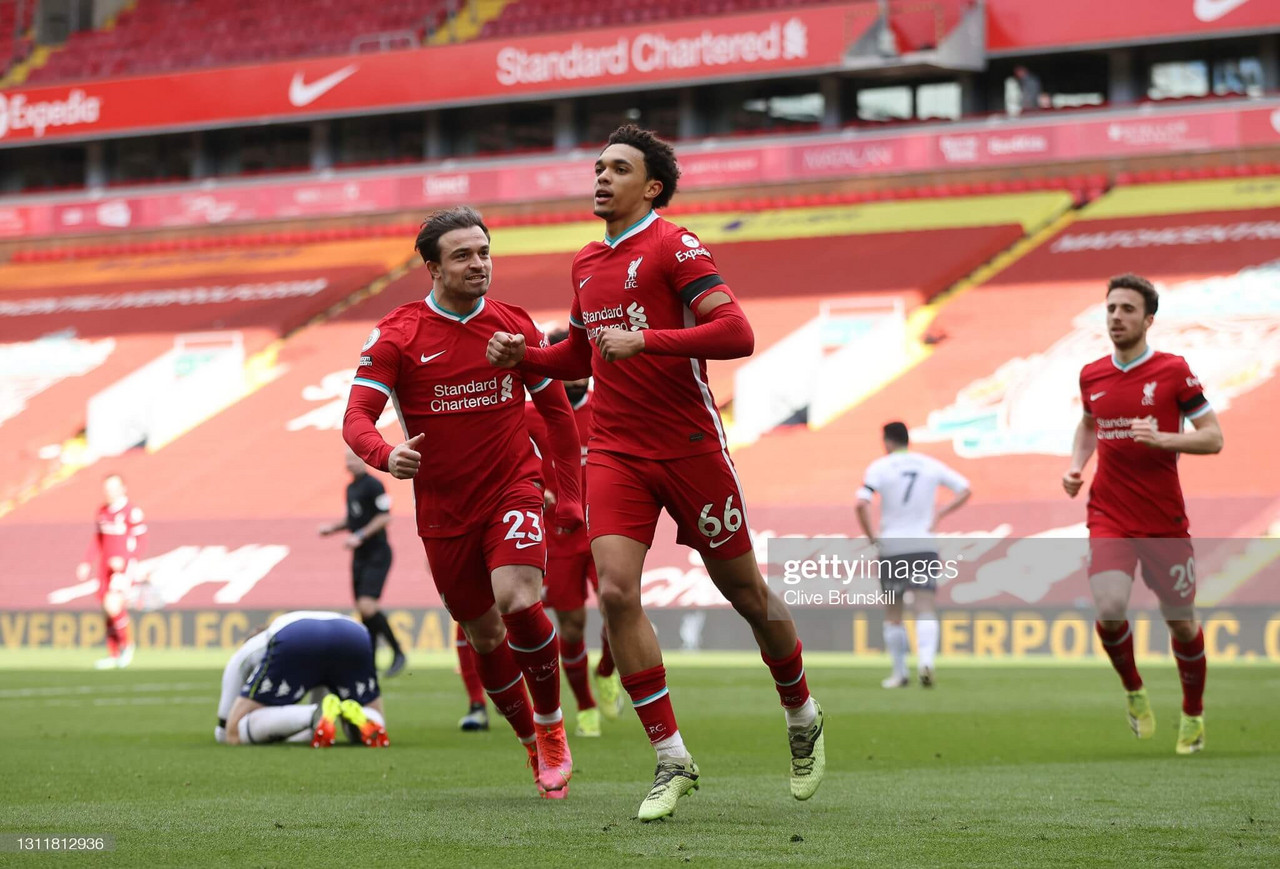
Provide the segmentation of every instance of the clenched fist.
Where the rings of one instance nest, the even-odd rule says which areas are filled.
[[[642,331],[630,331],[614,328],[600,330],[597,336],[596,343],[604,360],[608,362],[614,362],[631,358],[643,352],[645,348],[644,336]]]
[[[526,349],[526,342],[523,334],[514,334],[503,332],[495,332],[488,344],[486,352],[486,358],[491,365],[503,368],[512,368],[524,360]]]
[[[1070,470],[1063,475],[1062,484],[1064,491],[1072,498],[1076,497],[1082,487],[1083,483],[1082,472],[1075,470]]]

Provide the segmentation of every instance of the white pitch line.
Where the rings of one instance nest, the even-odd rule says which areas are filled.
[[[169,698],[163,697],[136,697],[82,698],[49,698],[38,701],[42,705],[47,706],[70,707],[82,706],[87,704],[100,707],[111,706],[167,705],[185,704],[215,705],[215,698],[210,696]]]
[[[218,682],[210,680],[210,682],[146,683],[136,684],[106,685],[57,686],[9,689],[0,689],[0,699],[15,699],[37,697],[49,697],[100,694],[174,692],[196,690],[210,690],[218,688]]]

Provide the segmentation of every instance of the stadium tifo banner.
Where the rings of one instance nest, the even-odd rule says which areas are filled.
[[[497,39],[404,51],[313,59],[8,91],[0,96],[0,143],[93,136],[109,133],[208,126],[251,121],[493,101],[522,95],[553,94],[725,78],[736,79],[779,72],[837,68],[845,49],[877,20],[877,4],[865,2],[735,16],[655,22],[646,25],[511,39]]]
[[[798,141],[737,147],[687,148],[681,152],[681,190],[805,182],[819,179],[1005,165],[1047,163],[1280,145],[1280,102],[1261,108],[1113,113],[1087,120],[1075,117],[1007,122],[993,128],[957,127],[942,133],[809,137]],[[217,184],[172,192],[64,199],[0,206],[0,238],[213,225],[241,222],[434,208],[461,202],[480,204],[524,203],[589,197],[590,174],[583,171],[583,157],[468,164],[464,161],[412,171],[389,170],[384,174],[361,173],[344,179]]]
[[[1211,37],[1234,31],[1280,30],[1280,7],[1272,0],[1130,0],[1120,4],[1107,0],[1072,0],[1069,14],[1063,14],[1063,7],[1043,0],[987,0],[988,49],[993,52],[1010,52],[1029,49],[1141,41],[1162,37]]]
[[[939,654],[944,658],[1000,659],[1034,657],[1066,661],[1105,659],[1090,614],[1079,610],[1047,609],[975,612],[939,610]],[[206,609],[147,612],[133,615],[133,634],[141,652],[174,649],[234,649],[252,632],[287,610]],[[1262,661],[1280,664],[1280,611],[1279,607],[1207,611],[1202,617],[1208,658],[1214,661]],[[35,610],[0,612],[0,651],[34,648],[81,649],[100,647],[106,642],[103,619],[100,613]],[[653,610],[649,613],[665,649],[691,651],[755,650],[752,635],[740,617],[725,609]],[[870,610],[834,618],[799,608],[793,613],[807,650],[870,655],[884,653],[881,612]],[[453,647],[453,623],[444,609],[392,608],[384,612],[407,651],[441,651]],[[1169,655],[1168,631],[1155,613],[1146,613],[1133,617],[1135,652],[1140,658]],[[592,612],[586,636],[598,637],[599,617]],[[914,622],[909,618],[904,622],[914,649]],[[598,644],[593,638],[588,644],[594,652]]]

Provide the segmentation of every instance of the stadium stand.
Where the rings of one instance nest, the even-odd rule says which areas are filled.
[[[312,247],[267,248],[245,252],[224,251],[178,258],[158,256],[91,260],[70,264],[9,265],[0,269],[0,357],[11,362],[0,391],[0,431],[5,447],[0,453],[0,505],[9,504],[59,467],[58,445],[84,431],[89,398],[172,348],[179,332],[237,331],[244,351],[249,357],[406,260],[405,244],[383,240]]]
[[[414,45],[443,22],[449,5],[445,0],[364,0],[360,2],[340,2],[263,4],[245,0],[140,0],[136,7],[121,14],[112,27],[74,33],[61,51],[54,52],[45,65],[31,71],[28,81],[33,84],[156,73],[215,66],[349,53],[360,36],[401,30],[412,35]]]
[[[21,59],[29,46],[29,39],[21,33],[24,29],[18,19],[19,11],[17,0],[0,0],[0,78],[11,64]]]
[[[606,4],[552,0],[518,0],[504,8],[501,16],[483,26],[481,38],[494,38],[637,24],[686,18],[820,5],[824,0],[712,0],[659,0],[655,3],[636,0]],[[935,48],[959,22],[964,12],[976,5],[970,0],[895,0],[888,9],[890,27],[902,52]],[[875,3],[867,5],[871,14],[875,13]]]

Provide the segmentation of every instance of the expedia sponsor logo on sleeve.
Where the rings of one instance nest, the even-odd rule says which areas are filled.
[[[689,261],[695,259],[700,256],[711,258],[710,252],[704,247],[699,247],[689,250],[676,251],[675,257],[678,263]]]
[[[12,131],[31,130],[35,138],[43,137],[47,129],[97,123],[101,114],[102,100],[97,97],[88,97],[82,89],[72,89],[65,100],[30,102],[25,94],[18,93],[7,96],[0,94],[0,139]]]

